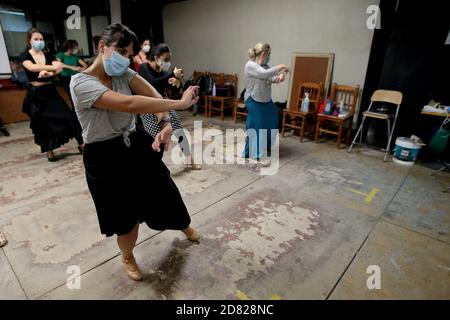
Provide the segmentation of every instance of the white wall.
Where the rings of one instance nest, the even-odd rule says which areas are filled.
[[[248,59],[247,50],[259,42],[266,42],[272,45],[271,65],[283,63],[290,65],[293,52],[328,52],[335,53],[334,75],[332,80],[339,83],[352,85],[359,84],[363,87],[373,35],[373,31],[367,29],[366,22],[369,15],[365,11],[370,4],[378,4],[380,0],[195,0],[190,0],[168,5],[164,8],[163,15],[165,42],[172,48],[174,65],[185,68],[185,78],[191,75],[193,70],[237,73],[239,78],[239,92],[245,87],[243,68]],[[273,85],[273,101],[287,101],[289,80],[281,85]]]

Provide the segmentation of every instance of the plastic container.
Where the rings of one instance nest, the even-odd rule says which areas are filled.
[[[407,165],[413,165],[416,160],[422,145],[414,143],[410,138],[402,137],[396,138],[394,153],[394,162]]]
[[[309,112],[309,102],[310,104],[309,97],[309,93],[305,93],[305,97],[302,103],[301,110],[301,111],[305,113]]]
[[[333,103],[331,99],[327,99],[324,114],[329,115],[331,115],[333,112]]]

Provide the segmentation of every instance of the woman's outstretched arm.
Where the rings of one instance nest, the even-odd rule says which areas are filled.
[[[126,95],[110,90],[103,93],[94,104],[95,107],[105,109],[136,114],[140,114],[164,112],[172,110],[180,110],[187,109],[198,101],[198,87],[191,86],[187,89],[180,100],[171,100],[139,95]]]

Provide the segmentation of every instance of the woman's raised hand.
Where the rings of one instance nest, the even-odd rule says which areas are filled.
[[[45,70],[43,70],[39,72],[38,78],[47,78],[53,76],[53,73]]]
[[[174,77],[171,78],[169,78],[168,83],[173,86],[177,86],[175,87],[179,88],[181,83],[179,82],[181,81]]]
[[[285,73],[281,73],[276,77],[275,82],[276,83],[280,83],[284,81],[285,79]]]
[[[177,77],[177,79],[182,77],[183,73],[183,69],[179,68],[177,68],[175,67],[173,72],[175,76],[176,79]]]
[[[276,67],[280,68],[280,71],[284,72],[288,72],[289,71],[289,67],[288,66],[284,64],[281,64]]]
[[[194,104],[198,102],[199,98],[199,86],[190,86],[183,94],[181,100],[183,103],[183,109],[186,109],[190,107]]]

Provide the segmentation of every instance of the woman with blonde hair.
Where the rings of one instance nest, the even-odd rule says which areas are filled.
[[[247,134],[246,143],[243,156],[245,158],[263,162],[274,141],[274,135],[271,130],[278,130],[278,113],[271,97],[271,85],[274,83],[282,83],[285,79],[285,75],[289,70],[287,66],[283,64],[272,67],[268,65],[271,53],[271,49],[269,44],[258,43],[251,49],[248,52],[250,59],[245,65],[246,85],[246,89],[244,98],[248,113],[246,125]],[[251,129],[255,130],[256,135],[248,133]],[[261,132],[264,128],[268,133]]]

